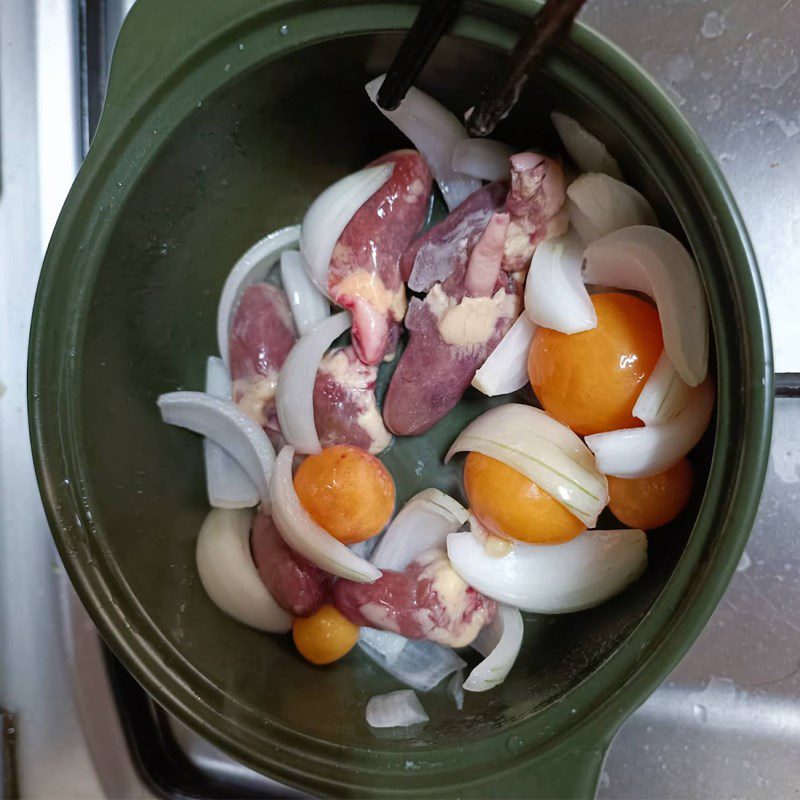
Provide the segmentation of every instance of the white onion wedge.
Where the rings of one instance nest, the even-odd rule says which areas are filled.
[[[311,331],[301,337],[291,349],[280,372],[276,396],[276,408],[281,430],[287,442],[299,452],[305,454],[320,453],[321,447],[314,420],[313,397],[315,379],[322,358],[334,340],[351,326],[351,318],[349,312],[340,312],[317,323]]]
[[[286,294],[298,334],[302,336],[309,332],[318,322],[330,316],[330,305],[327,298],[310,279],[302,256],[298,251],[286,250],[281,255],[280,269],[283,288]]]
[[[622,478],[640,478],[658,474],[672,467],[698,443],[709,424],[713,408],[715,392],[710,377],[699,386],[690,389],[687,403],[684,409],[671,419],[660,424],[636,428],[617,430],[586,436],[586,444],[595,454],[598,467],[604,474]]]
[[[688,402],[690,389],[678,374],[665,352],[663,351],[652,373],[645,384],[633,408],[633,416],[639,419],[647,425],[661,424],[671,419],[683,410]]]
[[[580,439],[568,428],[537,408],[520,404],[506,404],[489,410],[468,425],[457,438],[446,455],[446,464],[456,452],[475,451],[500,461],[525,475],[582,521],[588,527],[593,527],[608,498],[607,480],[596,467],[593,455]]]
[[[386,75],[381,75],[366,84],[365,89],[368,96],[376,106],[401,132],[407,136],[428,162],[449,210],[453,210],[468,196],[481,187],[480,181],[457,172],[452,165],[455,147],[461,141],[468,138],[465,128],[455,115],[434,99],[415,87],[411,87],[397,109],[389,112],[377,106],[377,95]]]
[[[294,448],[287,446],[282,448],[275,462],[275,469],[271,486],[272,514],[276,527],[287,545],[320,568],[336,576],[358,582],[369,583],[381,578],[381,571],[349,549],[317,524],[301,504],[293,485],[292,468]]]
[[[436,687],[449,675],[467,665],[452,649],[427,641],[406,639],[394,633],[366,628],[362,628],[359,646],[368,656],[386,671],[398,680],[416,690],[426,692]]]
[[[231,270],[224,284],[218,306],[216,328],[219,351],[224,362],[228,364],[229,335],[231,322],[242,294],[251,285],[264,281],[272,268],[278,261],[283,250],[296,245],[300,235],[300,226],[295,225],[278,230],[268,235],[248,249]]]
[[[429,718],[413,690],[400,690],[386,694],[374,696],[369,699],[366,709],[366,718],[367,724],[374,728],[386,728],[405,727],[430,721]]]
[[[566,334],[572,334],[596,328],[597,322],[596,312],[583,284],[582,270],[583,256],[583,245],[575,231],[569,230],[564,236],[538,244],[533,256],[525,287],[525,310],[528,317],[537,325],[559,331]]]
[[[654,299],[659,311],[665,349],[670,359],[685,382],[691,386],[697,386],[706,377],[708,362],[708,315],[704,292],[695,262],[680,242],[669,233],[657,227],[638,225],[616,231],[590,244],[584,252],[584,282],[642,292]]]
[[[518,609],[505,605],[500,605],[492,622],[482,630],[471,645],[484,656],[484,660],[471,671],[463,687],[465,691],[481,692],[491,689],[503,682],[512,668],[521,647],[524,629],[522,617]]]
[[[605,173],[618,180],[623,179],[618,163],[609,153],[604,144],[575,120],[560,112],[552,112],[551,118],[564,147],[571,158],[581,171],[588,172]]]
[[[529,612],[553,614],[567,613],[593,607],[617,594],[640,576],[647,565],[647,538],[641,530],[621,530],[617,531],[587,531],[567,543],[556,545],[535,545],[516,543],[507,555],[500,557],[489,555],[483,545],[469,530],[448,535],[448,555],[454,570],[468,583],[480,592],[506,605]]]
[[[508,179],[510,175],[510,165],[509,160],[515,151],[507,144],[494,140],[479,138],[469,138],[458,141],[453,151],[452,168],[457,172],[481,180],[490,181]]]
[[[249,542],[252,515],[250,511],[241,509],[213,509],[207,516],[201,528],[196,545],[196,565],[201,582],[209,597],[222,611],[239,621],[254,628],[271,633],[283,633],[291,629],[292,617],[277,604],[263,584],[252,559]]]
[[[431,549],[445,549],[446,535],[457,530],[467,521],[468,513],[459,502],[435,488],[429,488],[412,497],[395,517],[381,538],[370,559],[371,563],[381,569],[402,571],[419,555]]]
[[[269,504],[269,488],[275,461],[274,449],[263,429],[231,402],[218,399],[201,392],[180,391],[161,395],[157,401],[164,422],[187,429],[213,440],[231,455],[242,467],[256,488],[262,503]]]
[[[657,218],[653,209],[645,197],[632,187],[603,173],[586,173],[577,178],[567,189],[567,204],[570,221],[579,236],[586,245],[618,229],[638,225],[658,225]]]
[[[341,179],[324,190],[313,202],[303,218],[300,234],[300,250],[305,260],[309,276],[320,291],[328,295],[328,272],[334,248],[344,229],[362,205],[386,183],[395,168],[392,162],[364,168]]]
[[[528,383],[527,360],[533,338],[538,327],[526,314],[521,314],[472,379],[472,386],[487,396],[497,396],[517,391]]]
[[[227,451],[210,439],[206,438],[203,443],[206,475],[206,486],[210,506],[218,508],[251,508],[259,503],[259,495],[257,489],[241,466]],[[205,390],[207,394],[222,400],[231,400],[231,380],[227,369],[221,358],[209,357],[207,361]]]

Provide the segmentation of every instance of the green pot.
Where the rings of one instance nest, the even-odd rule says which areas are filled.
[[[207,509],[199,438],[160,423],[154,400],[161,391],[202,388],[205,357],[215,351],[213,320],[222,280],[237,257],[267,231],[298,221],[311,198],[329,182],[403,141],[363,95],[364,81],[384,70],[416,10],[414,4],[339,0],[139,0],[121,32],[99,131],[59,219],[45,262],[34,313],[30,355],[31,426],[38,476],[53,535],[75,586],[107,642],[145,688],[171,712],[236,758],[288,784],[322,795],[592,797],[605,750],[619,725],[665,677],[700,631],[719,599],[746,543],[762,485],[771,427],[772,371],[767,314],[752,249],[728,189],[702,143],[651,80],[610,44],[581,24],[528,89],[498,135],[520,145],[556,145],[547,114],[554,105],[573,114],[608,142],[630,180],[648,195],[668,227],[684,236],[696,256],[707,293],[714,335],[718,399],[716,422],[695,462],[700,476],[693,506],[678,523],[650,538],[651,565],[644,577],[618,599],[583,614],[529,619],[525,647],[507,682],[490,692],[469,695],[460,713],[442,689],[423,698],[432,720],[424,729],[377,737],[365,725],[366,699],[398,685],[355,652],[332,668],[313,668],[295,655],[290,639],[252,632],[221,614],[204,595],[194,568],[194,540]],[[419,80],[457,112],[467,108],[535,10],[530,0],[472,1]],[[428,480],[449,485],[455,476],[437,471],[437,459],[459,424],[482,408],[473,398],[423,440],[407,440],[388,456],[404,495]],[[414,475],[415,457],[424,460],[423,476]]]

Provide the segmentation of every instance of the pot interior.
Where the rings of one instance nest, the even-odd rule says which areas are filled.
[[[122,601],[150,620],[170,649],[186,661],[199,694],[233,721],[252,714],[325,742],[370,749],[378,743],[363,719],[368,697],[401,687],[356,650],[329,668],[312,667],[296,654],[290,638],[252,631],[223,615],[206,596],[195,571],[194,542],[207,509],[200,438],[161,423],[154,401],[160,393],[180,389],[202,390],[206,357],[216,353],[214,326],[218,297],[227,272],[246,248],[271,230],[299,222],[311,199],[328,184],[405,141],[366,99],[363,83],[385,69],[400,37],[378,33],[325,41],[268,61],[207,97],[167,138],[127,195],[98,270],[85,323],[80,359],[84,491],[93,517],[97,550],[120,585]],[[490,692],[467,695],[463,711],[458,712],[443,686],[422,698],[431,720],[424,728],[386,734],[380,747],[409,752],[479,739],[539,714],[562,698],[620,648],[663,588],[687,541],[703,493],[713,440],[711,433],[693,456],[697,479],[691,507],[673,524],[649,536],[650,565],[644,576],[624,594],[594,610],[558,617],[528,615],[524,648],[506,683]],[[664,225],[680,235],[670,203],[659,187],[658,171],[640,161],[613,123],[547,74],[528,84],[516,110],[495,135],[520,147],[559,148],[548,114],[555,107],[572,112],[608,142],[631,183],[648,195]],[[427,435],[398,442],[383,457],[397,481],[399,501],[432,484],[460,494],[459,468],[443,469],[439,459],[465,422],[485,409],[489,401],[471,389],[459,407]],[[441,43],[418,83],[459,115],[473,103],[501,56],[491,47],[450,37]],[[619,527],[609,516],[599,527]],[[643,123],[637,136],[649,136]]]

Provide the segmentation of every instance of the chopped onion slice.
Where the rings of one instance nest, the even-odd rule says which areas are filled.
[[[206,473],[206,485],[210,506],[220,508],[251,508],[259,503],[259,495],[255,486],[238,462],[225,450],[213,441],[207,438],[203,442]],[[221,358],[209,357],[207,362],[205,391],[211,396],[223,400],[231,400],[231,380],[227,369]]]
[[[468,513],[457,501],[437,489],[431,488],[419,493],[410,499],[392,521],[377,545],[370,560],[377,568],[402,572],[418,555],[432,549],[444,549],[447,534],[459,529],[467,519]]]
[[[510,165],[509,160],[515,151],[507,144],[494,140],[479,138],[469,138],[458,141],[454,148],[452,160],[452,168],[457,172],[481,180],[490,181],[508,179],[510,175]]]
[[[366,709],[366,721],[372,728],[386,728],[405,727],[430,721],[414,691],[410,690],[400,690],[386,694],[374,696],[369,699]]]
[[[284,633],[292,627],[292,617],[278,605],[266,588],[259,576],[250,552],[249,538],[252,515],[247,509],[212,509],[201,527],[196,546],[196,565],[201,582],[209,597],[222,611],[239,621],[254,628],[273,633]]]
[[[272,510],[273,521],[286,544],[312,563],[331,574],[357,582],[370,583],[381,577],[381,571],[349,549],[317,524],[302,505],[294,489],[292,474],[294,451],[293,447],[285,446],[277,456],[271,488]]]
[[[593,607],[620,592],[642,574],[647,564],[647,538],[641,530],[621,530],[617,531],[587,531],[567,543],[556,545],[535,545],[516,543],[507,555],[500,557],[491,556],[469,530],[448,535],[448,555],[454,570],[475,589],[503,604],[529,612],[556,614],[567,613]]]
[[[685,408],[688,402],[690,389],[678,374],[665,352],[663,351],[652,373],[645,384],[633,408],[633,416],[641,420],[647,425],[653,425],[663,423],[673,418]]]
[[[525,314],[521,314],[475,375],[471,385],[487,396],[495,396],[515,392],[528,383],[527,360],[533,338],[538,326]]]
[[[597,322],[596,312],[584,286],[582,277],[583,245],[574,230],[569,230],[566,234],[556,239],[541,242],[535,249],[525,287],[525,308],[527,316],[537,325],[559,331],[566,334],[572,334],[596,328]]]
[[[466,131],[458,118],[436,100],[415,87],[411,87],[397,109],[389,111],[377,107],[377,95],[386,75],[381,75],[366,84],[365,88],[368,96],[380,111],[407,136],[428,162],[449,210],[453,210],[468,196],[481,187],[480,181],[457,172],[453,167],[453,156],[456,145],[461,141],[468,138]]]
[[[334,340],[351,326],[351,318],[349,312],[341,312],[317,323],[311,331],[300,338],[291,349],[279,374],[276,398],[276,409],[281,430],[288,443],[300,453],[319,453],[321,449],[314,418],[313,399],[315,379],[322,358]]]
[[[567,189],[569,218],[572,225],[585,244],[589,244],[597,239],[622,228],[638,225],[657,225],[656,215],[646,198],[632,187],[603,173],[586,173],[577,178]]]
[[[370,560],[370,557],[376,546],[380,537],[376,536],[371,538],[348,546],[350,550],[366,560]]]
[[[363,628],[360,643],[361,649],[382,668],[401,682],[419,691],[429,691],[438,685],[449,675],[467,665],[452,649],[431,642],[419,640],[410,640],[393,633]],[[395,637],[403,642],[393,640],[385,641],[381,639],[388,636]]]
[[[464,701],[464,670],[458,670],[452,677],[448,684],[448,692],[453,699],[457,710],[460,711],[463,709]]]
[[[708,317],[705,296],[694,261],[680,242],[664,230],[651,226],[637,225],[616,231],[590,244],[584,252],[584,282],[642,292],[653,298],[657,305],[661,322],[665,351],[684,381],[691,386],[697,386],[706,377],[708,362]]]
[[[295,225],[281,229],[269,234],[247,250],[230,271],[223,287],[218,307],[216,328],[219,351],[224,362],[228,365],[228,356],[230,325],[242,294],[251,285],[264,281],[272,268],[278,261],[282,251],[297,244],[300,234],[300,227]]]
[[[467,691],[480,692],[488,690],[503,682],[512,668],[521,647],[524,629],[522,618],[518,609],[505,605],[500,605],[492,622],[481,631],[472,646],[484,656],[484,660],[471,671],[463,687]]]
[[[586,172],[605,173],[618,180],[623,179],[618,163],[609,153],[605,145],[575,120],[560,112],[552,112],[551,119],[568,154],[581,171]]]
[[[341,179],[324,190],[313,202],[304,216],[300,234],[300,250],[305,260],[308,273],[314,283],[323,294],[328,294],[328,272],[334,248],[344,229],[362,205],[384,185],[393,172],[394,164],[390,162],[364,168]]]
[[[709,377],[700,386],[689,389],[687,403],[684,409],[671,419],[663,423],[637,428],[617,430],[586,436],[586,444],[596,455],[598,467],[604,474],[622,478],[640,478],[658,474],[672,467],[698,443],[709,423],[714,403],[714,389]]]
[[[230,454],[243,468],[256,488],[262,503],[269,503],[269,486],[275,461],[274,449],[263,429],[231,402],[218,399],[201,392],[181,391],[161,395],[157,401],[164,422],[191,430],[214,441]]]
[[[445,464],[458,452],[475,451],[496,459],[523,474],[559,502],[588,527],[594,526],[608,499],[607,480],[597,468],[592,454],[579,438],[568,428],[537,408],[520,404],[506,404],[489,410],[468,425],[457,438],[446,455]]]
[[[330,305],[326,296],[320,292],[311,280],[306,270],[305,262],[299,251],[287,250],[281,254],[280,268],[283,287],[286,294],[297,330],[300,336],[307,334],[319,321],[330,316]]]

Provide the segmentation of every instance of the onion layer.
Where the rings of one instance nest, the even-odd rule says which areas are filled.
[[[640,478],[658,474],[672,467],[698,443],[709,423],[714,403],[714,389],[709,377],[700,385],[689,390],[687,403],[684,409],[670,420],[662,423],[639,428],[623,429],[586,436],[586,444],[596,455],[598,467],[604,474],[622,478]]]
[[[618,229],[638,225],[657,225],[656,215],[649,203],[636,189],[603,173],[587,173],[578,177],[567,189],[569,218],[572,225],[584,243],[588,244]]]
[[[286,294],[297,330],[300,336],[305,335],[320,321],[330,316],[330,305],[326,296],[321,293],[311,280],[306,270],[305,262],[299,251],[287,250],[281,254],[280,268],[283,287]]]
[[[372,728],[386,728],[405,727],[430,721],[413,690],[400,690],[386,694],[374,696],[369,699],[366,709],[366,721]]]
[[[708,317],[705,296],[694,261],[681,243],[666,231],[650,226],[638,225],[616,231],[590,244],[584,252],[585,266],[583,279],[587,282],[642,292],[655,299],[661,321],[665,349],[670,359],[685,382],[691,386],[697,386],[706,376],[708,361]]]
[[[571,230],[559,238],[542,242],[537,246],[533,256],[525,287],[525,310],[528,317],[537,325],[559,331],[566,334],[572,334],[596,328],[597,322],[596,312],[583,284],[582,270],[583,256],[583,245],[575,232]]]
[[[472,386],[487,396],[497,396],[517,391],[528,383],[527,360],[533,338],[538,327],[527,315],[521,314],[472,379]]]
[[[678,374],[665,352],[662,353],[652,373],[645,384],[633,408],[633,416],[641,420],[647,425],[661,424],[671,419],[683,410],[688,402],[690,389]]]
[[[517,542],[507,555],[500,557],[489,555],[483,544],[468,531],[450,534],[448,538],[448,553],[454,570],[468,583],[483,594],[509,606],[529,612],[555,614],[567,613],[593,607],[620,592],[642,574],[647,564],[647,542],[645,534],[640,530],[587,531],[569,542],[557,545],[531,545]]]
[[[482,185],[480,181],[457,172],[452,166],[454,151],[457,144],[468,137],[464,127],[457,117],[437,101],[415,87],[411,87],[397,109],[389,112],[377,106],[376,98],[386,75],[381,75],[366,84],[365,89],[369,97],[379,110],[406,135],[427,160],[448,207],[451,211]]]
[[[309,275],[322,294],[328,294],[328,272],[334,248],[344,229],[362,205],[386,183],[395,168],[392,162],[362,169],[346,176],[324,190],[312,203],[303,219],[300,234],[300,250],[305,260]]]
[[[241,466],[227,451],[210,439],[206,438],[203,443],[206,474],[206,485],[210,506],[220,508],[251,508],[259,503],[259,495],[257,489]],[[231,380],[224,362],[218,357],[209,357],[207,362],[205,391],[211,396],[223,400],[231,400]]]
[[[593,526],[608,500],[607,480],[597,469],[592,453],[571,430],[542,411],[531,406],[516,404],[506,404],[487,411],[466,427],[457,438],[447,453],[445,464],[459,451],[476,451],[502,462],[526,476],[560,503],[589,527]]]
[[[493,621],[479,633],[472,646],[484,656],[484,660],[471,671],[463,687],[466,691],[481,692],[491,689],[503,682],[512,668],[521,647],[524,629],[522,617],[518,609],[505,605],[500,605]]]
[[[276,231],[263,238],[244,253],[231,270],[224,284],[218,307],[216,328],[219,351],[224,362],[228,365],[229,332],[232,319],[241,296],[249,286],[264,281],[272,268],[278,261],[283,250],[297,244],[300,234],[300,226],[291,226]]]
[[[481,138],[469,138],[458,141],[453,151],[452,168],[457,172],[474,178],[491,182],[510,178],[510,165],[509,160],[515,151],[507,144],[493,140]]]
[[[623,179],[618,163],[609,153],[605,145],[575,120],[560,112],[552,112],[551,117],[552,121],[562,142],[570,157],[582,172],[605,173],[618,180]]]
[[[422,553],[432,549],[445,549],[446,535],[459,529],[468,518],[468,512],[457,501],[435,488],[431,488],[422,491],[410,499],[392,521],[373,552],[370,562],[379,568],[401,572]]]
[[[449,675],[467,665],[452,649],[431,642],[420,640],[411,640],[394,633],[367,628],[362,628],[360,646],[367,655],[386,671],[403,683],[419,691],[430,691]]]
[[[314,418],[313,399],[315,379],[322,357],[335,339],[351,326],[351,318],[349,312],[341,312],[319,322],[311,331],[300,338],[289,353],[279,375],[276,399],[276,409],[281,430],[288,443],[301,453],[319,453],[321,449]]]
[[[287,446],[281,450],[276,460],[271,492],[273,521],[286,544],[313,564],[334,575],[357,582],[370,583],[381,577],[381,571],[349,549],[317,524],[302,505],[295,491],[292,478],[293,448]]]
[[[243,468],[256,488],[262,503],[269,503],[269,486],[275,461],[274,449],[263,429],[231,402],[221,400],[199,392],[180,391],[161,395],[157,401],[164,422],[191,430],[214,441],[230,454]]]
[[[249,537],[252,514],[247,510],[213,509],[207,516],[201,528],[196,545],[196,565],[201,582],[210,599],[225,613],[243,623],[257,629],[273,633],[284,633],[292,627],[292,617],[277,604],[263,584],[254,565],[250,551]]]

